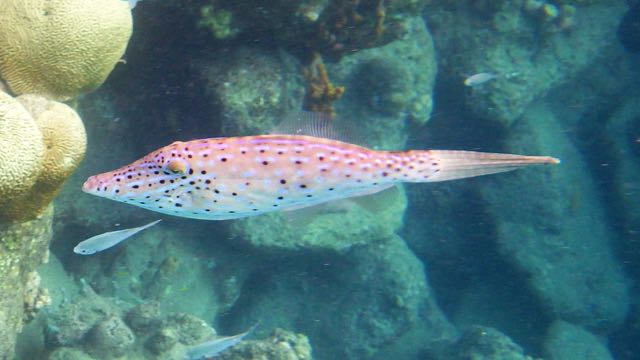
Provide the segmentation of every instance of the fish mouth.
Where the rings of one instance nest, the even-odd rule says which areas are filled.
[[[82,187],[82,191],[86,193],[93,194],[95,194],[97,190],[100,185],[100,182],[97,176],[90,176],[84,183]]]

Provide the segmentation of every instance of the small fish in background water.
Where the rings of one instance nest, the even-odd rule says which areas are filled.
[[[433,150],[379,151],[326,137],[337,137],[323,116],[311,113],[300,113],[286,120],[278,132],[293,133],[297,135],[267,135],[205,139],[174,143],[159,149],[120,169],[90,177],[82,186],[85,192],[158,212],[181,217],[211,220],[233,219],[253,216],[275,211],[299,209],[334,200],[376,193],[402,182],[434,182],[465,178],[508,171],[531,165],[560,163],[558,159],[544,156],[527,156],[466,151]]]
[[[213,340],[207,341],[189,348],[185,353],[184,360],[203,360],[217,356],[222,352],[237,344],[245,338],[248,334],[254,330],[257,325],[253,325],[250,329],[240,334],[226,337],[219,337]]]
[[[160,222],[162,220],[157,220],[148,224],[138,227],[114,231],[109,232],[94,236],[81,242],[73,248],[74,253],[81,255],[91,255],[112,247],[116,245],[141,231],[142,231]]]
[[[492,73],[485,72],[481,72],[470,76],[465,79],[463,84],[470,87],[474,87],[495,79],[499,77],[499,75]]]

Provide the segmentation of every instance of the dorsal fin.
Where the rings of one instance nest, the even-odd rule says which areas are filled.
[[[351,127],[344,120],[333,118],[327,114],[316,112],[298,111],[300,112],[293,112],[285,116],[281,123],[276,126],[270,133],[282,135],[303,135],[336,140],[359,145],[366,146],[355,133]]]

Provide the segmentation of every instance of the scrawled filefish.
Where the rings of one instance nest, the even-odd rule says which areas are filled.
[[[291,129],[294,135],[268,135],[204,139],[174,143],[159,149],[128,165],[116,170],[90,177],[82,186],[85,192],[162,213],[189,218],[216,220],[241,218],[281,210],[289,210],[311,206],[333,200],[375,193],[401,182],[433,182],[464,178],[508,171],[535,164],[556,164],[560,161],[551,157],[440,150],[378,151],[341,141],[320,137],[327,132],[312,114],[303,113],[295,117],[301,125]],[[315,136],[302,135],[310,132]]]
[[[184,360],[202,360],[214,357],[218,355],[222,352],[237,344],[245,338],[256,326],[256,324],[249,329],[241,334],[225,337],[220,337],[194,346],[187,349],[184,356]]]
[[[74,253],[82,255],[90,255],[112,247],[116,245],[141,231],[142,231],[160,222],[162,220],[157,220],[148,224],[138,227],[113,231],[94,236],[81,242],[73,248]]]

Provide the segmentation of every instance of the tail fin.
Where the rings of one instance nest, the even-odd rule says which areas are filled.
[[[430,168],[423,170],[423,176],[419,176],[416,180],[422,182],[434,182],[458,179],[478,176],[509,171],[532,165],[553,164],[559,164],[560,160],[552,157],[542,156],[529,156],[509,154],[476,152],[468,151],[428,150],[429,151],[417,152],[417,159],[422,159],[422,162]]]

